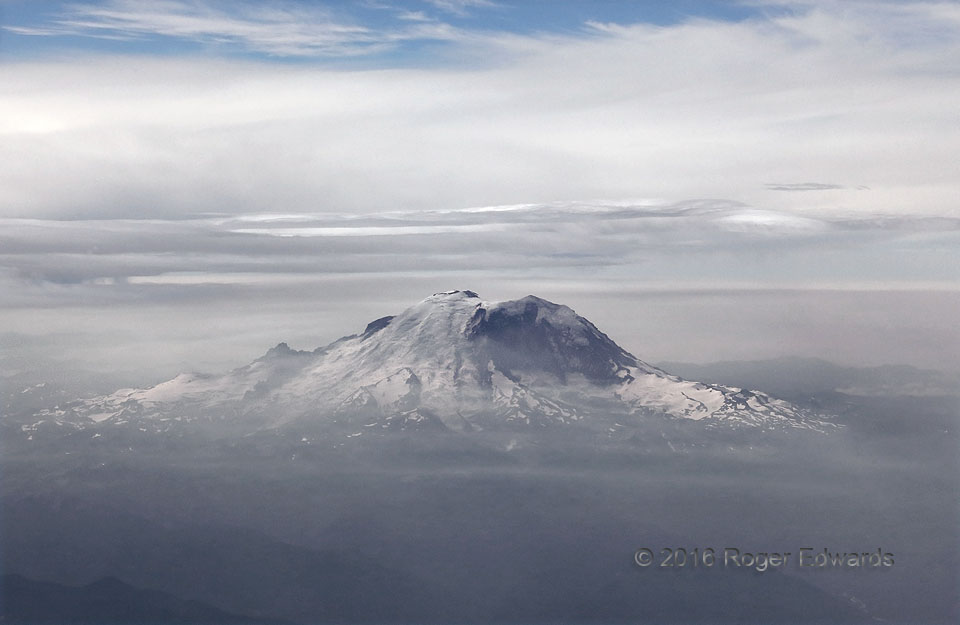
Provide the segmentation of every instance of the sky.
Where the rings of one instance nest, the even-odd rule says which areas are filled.
[[[960,170],[960,2],[756,1],[737,2],[518,2],[471,0],[323,2],[109,1],[51,2],[0,0],[0,375],[88,370],[158,381],[186,369],[217,371],[244,364],[280,341],[311,350],[438,291],[462,287],[496,301],[532,293],[573,307],[641,359],[701,362],[811,355],[850,365],[901,364],[960,372]]]

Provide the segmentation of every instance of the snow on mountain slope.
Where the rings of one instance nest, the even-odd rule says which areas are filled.
[[[576,425],[604,432],[615,418],[617,427],[658,418],[681,419],[737,427],[825,429],[826,423],[792,405],[757,392],[681,380],[635,358],[572,309],[532,296],[500,303],[487,302],[471,291],[449,291],[433,295],[397,315],[372,321],[362,333],[345,337],[313,352],[294,351],[282,343],[251,364],[221,376],[185,374],[148,389],[128,389],[70,405],[67,410],[80,422],[122,423],[134,418],[154,422],[217,420],[256,429],[279,428],[292,423],[346,425],[360,433],[367,429],[386,430],[430,427],[465,430]]]

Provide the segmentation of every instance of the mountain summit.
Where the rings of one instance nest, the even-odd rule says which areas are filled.
[[[651,421],[696,421],[709,428],[794,428],[820,430],[828,424],[790,404],[753,391],[689,381],[671,375],[636,358],[570,308],[533,296],[505,302],[487,302],[468,289],[434,294],[397,315],[371,321],[361,333],[344,337],[312,352],[294,350],[282,342],[255,361],[224,375],[185,374],[148,389],[127,389],[70,405],[45,416],[72,423],[103,426],[136,421],[162,430],[174,422],[209,421],[228,423],[250,430],[270,430],[290,425],[343,426],[353,437],[368,432],[430,428],[462,431],[564,427],[579,427],[599,433],[623,431]]]

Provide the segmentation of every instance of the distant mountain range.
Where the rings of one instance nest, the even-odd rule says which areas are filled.
[[[788,357],[769,360],[731,361],[703,364],[666,361],[657,365],[680,375],[711,383],[760,388],[777,396],[791,398],[834,392],[862,396],[948,396],[960,394],[960,376],[904,365],[886,365],[871,367],[851,367],[837,365],[821,359]]]

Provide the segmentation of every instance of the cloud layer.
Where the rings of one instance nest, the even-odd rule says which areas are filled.
[[[491,299],[508,299],[532,293],[574,306],[628,348],[646,359],[713,360],[798,354],[824,356],[849,364],[896,362],[960,371],[956,312],[960,299],[960,269],[951,261],[960,243],[960,219],[911,217],[815,218],[748,207],[733,201],[698,201],[671,203],[654,201],[530,204],[433,211],[392,211],[370,214],[260,213],[159,220],[0,220],[0,321],[7,332],[3,371],[17,371],[38,358],[79,362],[92,369],[116,367],[172,374],[182,368],[223,369],[242,363],[281,339],[309,349],[355,331],[371,319],[396,312],[436,291],[468,287]]]
[[[958,187],[953,160],[960,147],[956,125],[960,32],[956,4],[828,3],[738,22],[692,20],[670,26],[593,24],[578,33],[528,35],[465,30],[425,66],[362,70],[197,57],[104,56],[9,62],[0,65],[0,80],[9,87],[0,97],[0,214],[19,217],[170,216],[214,212],[374,212],[396,209],[428,209],[610,197],[726,197],[761,208],[810,212],[912,212],[956,216]],[[164,27],[196,37],[240,37],[247,27],[234,16],[215,28],[219,15],[184,17],[181,3],[171,3],[146,26],[147,17],[107,5],[78,19],[95,31],[103,21],[130,35]],[[267,15],[244,37],[269,40],[275,19]],[[349,28],[317,26],[317,15],[302,22],[321,39],[328,30],[356,36]]]

